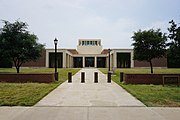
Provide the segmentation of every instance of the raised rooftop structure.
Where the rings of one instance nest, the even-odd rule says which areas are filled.
[[[79,54],[101,54],[101,53],[103,49],[101,45],[101,40],[99,39],[79,39],[78,43],[79,43],[77,46],[77,50]]]

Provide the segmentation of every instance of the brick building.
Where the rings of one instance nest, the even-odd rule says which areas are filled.
[[[57,52],[57,64],[59,68],[77,68],[90,67],[105,68],[109,66],[109,50],[107,49],[103,49],[100,39],[79,39],[78,44],[76,49],[58,49]],[[133,60],[133,49],[111,49],[110,54],[110,67],[113,68],[124,68],[143,67],[148,67],[150,66],[148,62],[142,62],[135,60]],[[40,59],[35,62],[30,62],[23,64],[23,67],[46,67],[50,68],[54,67],[55,55],[54,49],[46,49],[46,50],[42,52],[42,55]],[[157,59],[154,59],[152,62],[154,67],[167,67],[167,58],[161,58]]]

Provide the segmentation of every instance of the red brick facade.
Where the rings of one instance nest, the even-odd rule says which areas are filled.
[[[163,57],[161,58],[157,58],[152,60],[152,63],[153,67],[167,67],[167,58]],[[144,61],[140,61],[134,60],[134,67],[150,67],[150,66],[149,62]]]
[[[0,82],[10,82],[15,83],[13,82],[20,83],[32,82],[45,83],[49,83],[54,81],[55,80],[54,75],[54,73],[44,73],[30,74],[32,73],[28,74],[29,73],[25,74],[26,73],[20,74],[2,74],[4,73],[0,74]]]
[[[125,74],[125,83],[128,84],[163,84],[163,76],[179,76],[180,78],[180,74]],[[177,81],[170,81],[170,83],[176,83],[177,85]]]
[[[41,55],[41,56],[38,60],[34,61],[27,62],[23,64],[22,63],[22,67],[46,67],[46,50],[44,50]]]

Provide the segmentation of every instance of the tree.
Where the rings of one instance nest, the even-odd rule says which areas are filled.
[[[180,68],[180,26],[178,27],[176,23],[172,20],[169,22],[171,24],[170,28],[168,28],[169,33],[168,37],[170,40],[170,41],[167,45],[169,46],[168,51],[168,67]]]
[[[13,23],[8,22],[10,21],[3,21],[3,22],[5,25],[0,30],[0,39],[1,49],[0,51],[1,57],[5,57],[10,59],[14,64],[15,68],[16,66],[17,73],[19,73],[20,67],[23,63],[30,61],[34,61],[38,59],[41,55],[42,50],[44,49],[44,45],[37,43],[38,38],[37,37],[36,35],[32,34],[28,31],[27,32],[28,26],[26,23],[20,21],[16,21]]]
[[[2,51],[2,45],[3,47],[2,41],[2,37],[1,36],[3,35],[0,34],[0,68],[12,68],[12,61],[8,58],[3,56]]]
[[[152,74],[153,72],[153,70],[152,59],[157,58],[163,57],[165,55],[166,49],[166,43],[167,37],[161,31],[160,33],[160,29],[156,30],[151,29],[147,31],[146,30],[144,31],[139,30],[138,32],[134,32],[134,35],[132,36],[134,43],[132,44],[134,47],[134,59],[137,60],[142,61],[146,61],[150,63],[151,71]]]

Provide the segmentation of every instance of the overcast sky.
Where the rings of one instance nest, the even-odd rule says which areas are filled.
[[[58,47],[61,48],[76,48],[78,39],[93,39],[95,38],[102,39],[103,48],[132,48],[132,38],[133,32],[137,31],[140,29],[145,30],[153,28],[161,28],[162,32],[167,32],[167,27],[169,27],[168,21],[173,19],[179,23],[180,21],[180,0],[0,0],[0,20],[6,20],[13,22],[18,19],[24,22],[27,22],[29,26],[29,31],[37,35],[40,43],[46,44],[46,48],[54,48],[54,44],[53,41],[56,36],[59,40]],[[3,25],[2,21],[0,23],[0,27],[4,26]]]

